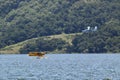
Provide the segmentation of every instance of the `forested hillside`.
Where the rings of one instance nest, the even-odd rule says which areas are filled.
[[[103,27],[99,29],[101,30],[94,32],[86,33],[82,35],[78,36],[77,35],[73,41],[72,40],[73,45],[71,46],[69,46],[68,51],[69,52],[77,52],[92,53],[107,53],[105,52],[110,53],[119,53],[120,51],[120,22],[117,20],[113,20],[111,21],[107,23],[106,23],[104,27],[102,26]]]
[[[90,53],[99,52],[120,52],[120,4],[120,0],[0,0],[0,48],[2,48],[9,45],[15,44],[19,42],[25,41],[25,40],[38,37],[51,35],[65,33],[67,34],[72,33],[82,32],[82,30],[87,28],[87,26],[91,26],[93,28],[98,25],[98,30],[95,32],[85,33],[82,35],[76,36],[72,43],[73,45],[66,46],[67,49],[66,52],[92,52]],[[64,43],[60,39],[60,43]],[[40,42],[35,42],[38,43],[42,43]]]

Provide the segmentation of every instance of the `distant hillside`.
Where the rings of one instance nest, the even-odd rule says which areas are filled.
[[[91,44],[90,46],[86,45],[86,44],[92,40],[95,40],[92,38],[96,38],[96,36],[92,35],[95,33],[91,33],[89,34],[93,36],[89,36],[86,34],[84,35],[88,36],[86,41],[86,42],[83,41],[81,42],[81,38],[77,38],[77,36],[74,40],[78,39],[76,42],[77,44],[80,43],[81,45],[78,45],[76,47],[74,42],[74,46],[71,46],[67,47],[68,52],[119,52],[119,44],[115,49],[111,44],[115,46],[119,41],[120,23],[119,25],[120,19],[120,0],[0,0],[0,48],[3,48],[10,45],[16,44],[20,42],[34,38],[45,36],[56,35],[64,33],[66,34],[75,33],[80,33],[90,25],[92,29],[96,26],[98,27],[98,31],[97,31],[96,35],[100,35],[103,37],[107,37],[102,41],[106,41],[105,47],[105,51],[95,50],[90,51],[89,49],[92,45],[93,47],[97,44]],[[115,44],[110,42],[108,41],[112,41],[112,37],[116,38],[115,39]],[[80,46],[85,45],[83,49],[82,48],[82,51]],[[59,43],[64,42],[61,40],[57,40],[61,42]],[[82,39],[85,38],[82,34]],[[113,35],[111,38],[111,34]],[[37,41],[34,45],[36,45]],[[110,39],[105,39],[108,38]]]
[[[56,35],[46,36],[35,38],[29,39],[22,42],[20,42],[16,44],[4,47],[5,48],[0,49],[0,53],[3,54],[10,54],[8,53],[13,54],[19,54],[20,53],[20,49],[24,47],[25,45],[33,43],[37,41],[38,40],[42,40],[40,39],[44,40],[48,40],[57,39],[61,39],[66,42],[67,42],[68,45],[72,45],[72,41],[76,35],[80,35],[83,33],[77,33],[67,34],[61,33],[63,34]],[[57,51],[54,50],[50,52],[56,53],[55,52],[66,52],[64,50],[62,51],[61,50]],[[24,52],[20,54],[26,54]],[[53,42],[52,44],[54,44]],[[63,45],[65,45],[64,43]],[[42,45],[41,44],[41,46],[42,46]],[[25,47],[25,49],[26,49],[26,48]]]
[[[85,33],[83,35],[79,35],[74,38],[72,42],[73,45],[69,47],[67,52],[71,52],[84,53],[120,53],[120,21],[118,20],[112,20],[108,22],[105,25],[105,27],[100,28],[98,31]]]

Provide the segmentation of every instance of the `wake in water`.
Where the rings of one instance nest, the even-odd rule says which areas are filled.
[[[37,56],[36,59],[47,59],[48,57],[47,56],[41,57]]]

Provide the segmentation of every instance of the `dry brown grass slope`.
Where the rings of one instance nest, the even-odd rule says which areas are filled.
[[[74,38],[75,35],[80,35],[83,33],[73,33],[69,34],[61,33],[63,34],[56,35],[46,36],[35,38],[29,39],[22,42],[19,42],[19,43],[8,46],[4,47],[5,48],[0,49],[0,54],[19,54],[19,49],[21,48],[26,44],[34,41],[41,38],[48,39],[60,38],[64,40],[70,44],[71,45],[73,44],[71,43],[73,38]]]

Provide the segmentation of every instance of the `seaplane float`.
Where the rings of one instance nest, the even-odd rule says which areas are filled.
[[[44,58],[44,57],[47,52],[29,52],[28,55],[31,56],[36,56],[40,58]]]

